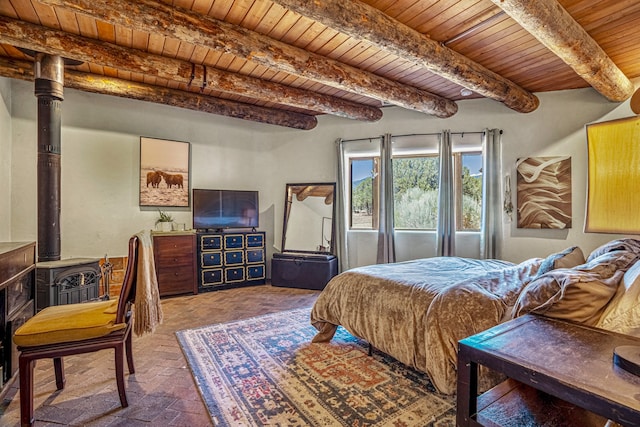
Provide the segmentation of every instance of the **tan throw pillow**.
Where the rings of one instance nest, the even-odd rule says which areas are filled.
[[[584,255],[581,249],[577,246],[572,246],[561,252],[555,253],[548,256],[543,260],[536,275],[538,277],[550,271],[560,268],[571,268],[585,263]]]
[[[604,254],[588,263],[571,269],[562,268],[550,271],[535,279],[526,286],[519,296],[512,313],[513,317],[521,316],[528,313],[536,313],[551,317],[577,322],[593,326],[597,324],[606,306],[615,294],[619,283],[625,273],[638,258],[636,254],[624,250]]]
[[[621,285],[618,287],[618,291],[612,300],[608,305],[597,325],[598,327],[616,332],[640,336],[640,262],[637,262],[624,274]]]

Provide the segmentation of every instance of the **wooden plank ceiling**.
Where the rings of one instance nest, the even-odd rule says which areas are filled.
[[[0,76],[33,80],[33,51],[82,61],[81,65],[65,67],[65,86],[172,105],[295,128],[313,129],[318,114],[332,114],[354,120],[378,121],[385,105],[395,105],[446,118],[456,113],[456,101],[466,98],[490,97],[523,114],[537,108],[538,101],[533,93],[592,86],[610,100],[621,101],[632,95],[634,86],[628,81],[640,75],[640,0],[418,0],[172,0],[141,0],[134,2],[116,2],[105,0],[1,0],[0,5]]]

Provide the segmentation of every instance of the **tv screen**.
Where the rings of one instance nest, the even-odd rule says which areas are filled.
[[[259,213],[259,199],[257,191],[218,190],[200,189],[193,189],[193,228],[198,229],[250,228],[258,227]]]

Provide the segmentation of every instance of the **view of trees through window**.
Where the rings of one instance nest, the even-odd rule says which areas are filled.
[[[377,227],[377,206],[374,207],[374,194],[378,195],[378,180],[377,159],[371,158],[365,158],[361,159],[352,159],[351,164],[351,228],[360,229],[371,229]]]
[[[462,171],[461,182],[461,191],[462,195],[460,213],[457,223],[457,230],[480,230],[481,226],[482,198],[482,153],[459,153]]]
[[[431,230],[436,228],[438,219],[439,163],[437,156],[393,157],[394,219],[396,229],[416,229]],[[454,185],[456,197],[456,226],[458,230],[474,231],[480,229],[482,201],[482,155],[478,152],[454,153],[454,170],[457,171]],[[377,203],[378,187],[377,158],[351,159],[351,174],[352,192],[351,227],[357,229],[366,229],[377,228]]]

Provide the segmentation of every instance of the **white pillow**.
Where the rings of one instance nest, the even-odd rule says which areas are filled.
[[[638,261],[625,273],[615,296],[608,305],[596,326],[605,329],[621,333],[640,336],[640,261]]]

